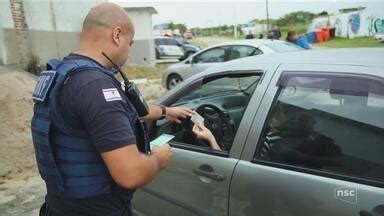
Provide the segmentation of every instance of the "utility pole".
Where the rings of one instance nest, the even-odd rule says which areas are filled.
[[[236,5],[234,2],[233,7],[233,12],[234,26],[234,38],[237,39],[238,37],[237,27],[236,14]]]
[[[269,11],[268,4],[268,0],[266,0],[266,12],[267,26],[267,31],[271,30],[270,29],[269,18]]]

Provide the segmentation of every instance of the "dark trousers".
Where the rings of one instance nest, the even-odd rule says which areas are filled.
[[[39,212],[39,216],[70,216],[75,216],[72,212],[58,212],[53,209],[45,202],[41,207]],[[131,206],[129,206],[122,212],[118,214],[112,213],[111,216],[132,216]],[[92,216],[96,215],[93,213],[78,213],[80,214],[76,214],[76,216],[86,216],[87,215]],[[103,214],[103,215],[108,216],[108,215]]]

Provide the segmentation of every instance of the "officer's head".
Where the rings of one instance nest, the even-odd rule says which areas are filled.
[[[85,50],[93,56],[102,54],[100,52],[105,52],[116,64],[120,66],[124,64],[128,58],[129,48],[133,43],[133,39],[135,31],[127,12],[119,6],[113,3],[101,3],[90,10],[83,23],[83,27],[80,42],[80,50]],[[107,61],[106,65],[110,66]]]

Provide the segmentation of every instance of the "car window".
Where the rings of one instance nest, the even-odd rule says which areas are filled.
[[[231,50],[228,60],[233,60],[239,58],[247,57],[253,55],[255,55],[255,53],[259,53],[258,54],[262,53],[259,49],[255,50],[257,49],[255,47],[247,46],[233,46],[232,45]],[[256,52],[257,50],[259,52]]]
[[[191,90],[186,94],[176,99],[170,106],[186,106],[193,109],[205,119],[204,123],[209,130],[213,133],[222,150],[228,152],[231,148],[234,137],[250,98],[260,79],[261,75],[257,74],[240,75],[210,78],[204,82],[201,86]],[[174,142],[184,146],[196,147],[210,150],[207,144],[204,140],[199,140],[192,131],[193,124],[191,120],[187,119],[181,124],[170,122],[166,120],[158,121],[156,127],[155,133],[151,134],[152,138],[165,133],[175,135]]]
[[[206,63],[223,62],[227,61],[228,57],[227,56],[229,51],[228,47],[217,47],[206,51],[195,57],[194,58],[194,62],[197,63]]]
[[[155,44],[158,45],[171,45],[176,46],[180,44],[174,39],[168,38],[170,39],[166,38],[156,38],[155,40]]]
[[[297,46],[292,43],[282,42],[280,43],[271,43],[265,44],[265,46],[271,49],[276,52],[284,52],[299,51],[304,49],[302,48]]]
[[[254,159],[274,162],[281,164],[307,168],[372,180],[384,181],[384,84],[383,80],[358,77],[336,76],[321,77],[292,75],[293,76],[282,76],[278,96],[271,110],[263,130],[263,134],[261,138]]]

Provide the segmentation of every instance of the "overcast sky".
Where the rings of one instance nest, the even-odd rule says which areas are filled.
[[[194,27],[203,27],[237,23],[245,23],[255,18],[262,19],[266,18],[266,5],[265,0],[232,1],[224,0],[219,1],[215,0],[203,1],[204,0],[186,1],[177,0],[171,1],[162,0],[152,1],[140,1],[140,2],[128,0],[111,0],[127,6],[153,6],[159,13],[153,16],[153,20],[154,24],[168,22],[172,21],[178,23],[185,23],[189,28]],[[363,6],[375,8],[381,8],[384,16],[384,0],[333,0],[315,0],[297,1],[287,0],[283,1],[269,0],[269,14],[271,18],[277,18],[291,12],[301,10],[317,13],[325,10],[329,12],[336,12],[341,8]]]

